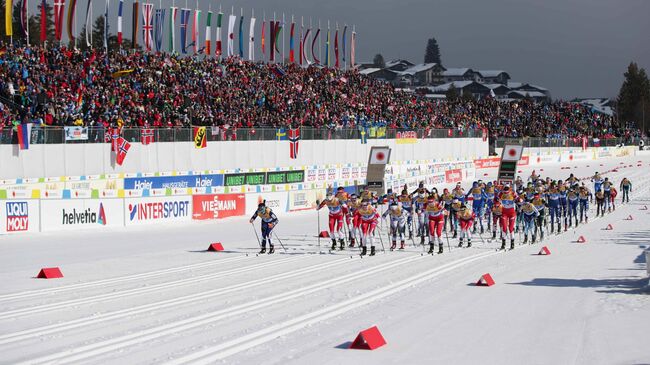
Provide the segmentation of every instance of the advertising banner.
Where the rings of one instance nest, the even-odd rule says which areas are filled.
[[[64,126],[65,136],[65,140],[67,141],[84,140],[88,140],[88,127],[74,126],[66,126],[65,128]]]
[[[42,231],[76,230],[81,228],[86,229],[92,229],[123,226],[124,222],[123,209],[123,199],[52,199],[52,200],[41,200],[41,227]]]
[[[309,190],[293,191],[289,192],[289,204],[288,211],[298,211],[303,210],[314,209],[317,207],[316,200],[323,200],[325,196],[325,190],[321,189],[316,190]]]
[[[483,169],[498,168],[500,163],[500,158],[498,157],[493,157],[489,158],[481,159],[474,160],[474,162],[476,169]]]
[[[268,193],[256,193],[246,194],[246,202],[245,206],[248,211],[245,213],[252,215],[255,209],[257,209],[258,204],[266,200],[266,206],[270,207],[274,212],[278,213],[287,212],[288,210],[288,192],[270,192]]]
[[[396,135],[396,144],[413,144],[417,143],[418,139],[417,134],[415,131],[405,131],[403,132],[397,132]]]
[[[174,176],[142,177],[132,177],[124,179],[124,189],[129,190],[158,189],[163,188],[184,188],[207,187],[214,187],[224,185],[224,175],[218,174],[214,174],[210,175],[196,175]]]
[[[0,234],[10,234],[32,232],[39,232],[39,200],[5,200],[0,202]]]
[[[454,183],[461,182],[463,177],[463,173],[461,169],[451,169],[453,170],[449,170],[445,171],[445,182],[449,184]]]
[[[235,216],[241,216],[246,214],[246,200],[244,194],[210,194],[208,195],[196,195],[192,196],[192,219],[197,220],[217,219]]]
[[[192,217],[191,196],[168,196],[166,197],[130,198],[124,198],[124,206],[125,222],[127,226],[136,225],[184,221],[189,221]]]

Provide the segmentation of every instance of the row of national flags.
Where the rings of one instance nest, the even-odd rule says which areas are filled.
[[[110,17],[116,13],[117,43],[124,48],[137,48],[140,44],[146,51],[188,54],[203,54],[207,56],[236,56],[253,61],[262,60],[297,63],[301,65],[317,64],[329,67],[344,68],[355,66],[356,31],[354,26],[318,22],[306,24],[303,16],[298,23],[292,15],[289,21],[284,15],[267,19],[265,14],[260,22],[255,17],[253,10],[248,18],[240,8],[240,15],[235,14],[234,7],[229,15],[211,10],[211,3],[208,12],[201,11],[197,0],[194,9],[187,8],[187,0],[184,7],[177,7],[174,0],[171,7],[163,7],[161,0],[156,4],[149,1],[127,0],[132,3],[125,7],[124,0],[103,0],[104,33],[103,46],[107,48],[111,25]],[[38,0],[41,14],[40,41],[45,42],[47,38],[47,22],[53,22],[55,39],[61,43],[65,26],[69,40],[75,42],[77,0]],[[5,35],[14,37],[13,20],[14,1],[20,1],[20,28],[15,35],[29,39],[28,14],[30,0],[5,0]],[[125,11],[131,8],[131,44],[124,44],[123,24]],[[101,0],[86,0],[84,23],[86,29],[93,29],[93,2]],[[53,6],[53,19],[46,19],[45,5]],[[89,48],[93,45],[92,32],[87,32],[84,40]],[[256,51],[261,51],[261,56],[256,57]],[[177,33],[180,39],[176,40]]]

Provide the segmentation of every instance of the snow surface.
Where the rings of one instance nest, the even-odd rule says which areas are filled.
[[[618,167],[618,171],[607,174],[617,184],[624,175],[634,182],[633,202],[607,215],[534,245],[522,246],[512,252],[495,252],[496,243],[483,242],[476,236],[472,249],[457,249],[455,239],[443,255],[420,255],[422,249],[410,246],[403,252],[391,252],[361,259],[349,251],[318,255],[317,213],[313,211],[282,215],[277,231],[287,249],[285,253],[276,241],[277,255],[256,256],[257,242],[246,217],[182,225],[123,228],[108,232],[85,231],[0,237],[0,363],[168,364],[202,363],[267,364],[627,364],[650,363],[650,296],[643,288],[647,282],[643,250],[650,245],[650,213],[639,208],[650,203],[650,158],[631,157],[600,162],[573,163],[568,171],[556,166],[535,168],[540,175],[566,179],[571,171],[581,178]],[[359,331],[377,324],[388,344],[374,351],[346,349]],[[54,280],[33,279],[41,267],[59,266],[66,277]],[[483,288],[472,285],[483,273],[491,273],[497,285]],[[210,253],[203,251],[213,241],[222,241],[228,253]],[[550,256],[535,255],[545,245],[552,251]],[[581,234],[587,238],[587,244],[574,243]],[[321,229],[325,229],[326,212],[321,213]],[[484,179],[493,178],[497,170],[489,170]],[[324,252],[330,242],[320,241]],[[532,168],[526,168],[521,175],[528,176]],[[608,224],[614,225],[611,231],[602,230]]]

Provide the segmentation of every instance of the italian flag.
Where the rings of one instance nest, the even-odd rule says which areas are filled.
[[[211,53],[211,24],[212,12],[208,10],[207,17],[206,31],[205,40],[205,52],[206,56],[210,55]]]

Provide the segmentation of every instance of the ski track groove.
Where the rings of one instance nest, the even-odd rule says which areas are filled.
[[[296,256],[274,261],[269,261],[249,266],[232,269],[220,272],[215,272],[179,280],[124,290],[119,292],[109,293],[52,303],[6,311],[0,314],[0,320],[14,318],[19,316],[32,315],[56,309],[57,310],[67,307],[89,304],[94,304],[99,301],[109,300],[113,300],[134,295],[141,295],[161,290],[165,290],[181,286],[188,284],[193,285],[197,283],[226,275],[230,275],[244,273],[262,268],[277,266],[290,262],[301,260],[309,256]]]
[[[12,300],[23,299],[36,296],[40,296],[45,294],[56,293],[74,290],[91,288],[99,286],[110,285],[131,281],[143,279],[147,279],[159,276],[209,267],[214,265],[231,263],[245,259],[248,256],[241,256],[193,264],[137,274],[113,278],[94,281],[85,283],[73,284],[59,287],[42,289],[15,293],[0,295],[0,302]]]
[[[226,287],[166,300],[154,303],[146,304],[126,309],[78,319],[67,322],[44,326],[0,336],[0,345],[6,344],[77,328],[104,322],[110,320],[114,320],[151,311],[155,311],[188,303],[199,300],[203,300],[215,298],[232,292],[286,279],[316,271],[337,266],[344,263],[352,261],[347,257],[319,264],[296,270],[291,270],[282,274],[274,275],[272,278],[262,281],[258,279],[251,280],[243,283],[231,285]]]
[[[87,345],[74,347],[57,353],[19,363],[20,364],[43,364],[55,362],[72,362],[86,359],[108,353],[119,351],[124,348],[180,332],[204,326],[232,316],[243,314],[253,310],[263,308],[326,289],[353,281],[359,278],[421,260],[429,259],[425,256],[415,255],[374,266],[339,277],[335,280],[327,279],[310,285],[287,292],[256,300],[243,304],[185,319],[122,336]]]

